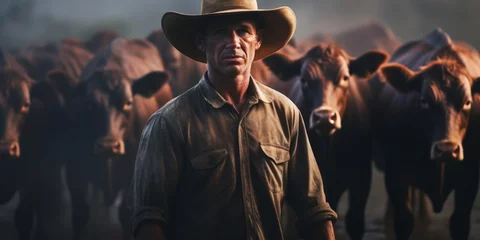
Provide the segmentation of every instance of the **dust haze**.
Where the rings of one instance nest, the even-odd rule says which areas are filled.
[[[88,38],[94,31],[106,28],[112,29],[127,37],[144,37],[151,31],[160,27],[161,17],[167,11],[175,11],[195,14],[200,12],[200,0],[48,0],[0,0],[0,46],[8,48],[21,48],[35,44],[41,44],[47,41],[56,41],[68,36],[72,36],[84,39]],[[403,41],[421,38],[436,27],[440,27],[450,34],[453,39],[465,41],[480,49],[479,17],[480,7],[480,1],[476,0],[258,0],[259,8],[272,8],[284,5],[289,6],[294,10],[297,16],[298,25],[295,37],[301,39],[309,36],[316,32],[335,33],[371,21],[379,21],[390,27],[397,36]]]

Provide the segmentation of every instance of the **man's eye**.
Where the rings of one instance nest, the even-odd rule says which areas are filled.
[[[240,29],[236,32],[238,32],[238,34],[243,34],[241,35],[246,34],[250,32],[246,29]]]

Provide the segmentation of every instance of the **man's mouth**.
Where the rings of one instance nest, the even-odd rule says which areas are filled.
[[[225,60],[229,60],[244,59],[240,56],[227,56],[225,57],[221,58]]]

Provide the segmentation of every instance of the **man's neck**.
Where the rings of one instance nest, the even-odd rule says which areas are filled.
[[[235,76],[229,76],[213,71],[208,70],[208,78],[209,82],[213,85],[215,89],[224,99],[235,107],[238,112],[241,112],[242,107],[244,102],[245,102],[247,90],[249,85],[250,75],[250,68],[243,73]]]

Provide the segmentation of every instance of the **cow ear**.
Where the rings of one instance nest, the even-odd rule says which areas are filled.
[[[156,71],[155,72],[151,72],[142,77],[134,82],[132,86],[132,93],[135,94],[139,94],[147,98],[150,97],[157,91],[167,82],[168,82],[169,76],[166,72],[162,72]]]
[[[302,64],[302,59],[293,60],[285,54],[281,53],[276,53],[262,60],[267,66],[280,80],[284,81],[288,81],[294,77],[300,75]]]
[[[421,92],[421,86],[422,80],[421,76],[417,75],[412,71],[406,67],[400,64],[387,64],[380,69],[381,77],[386,81],[394,88],[400,92],[407,93],[411,91],[416,91]]]
[[[355,75],[361,78],[366,78],[377,71],[377,70],[382,64],[386,62],[389,56],[387,53],[379,51],[370,51],[357,58],[350,61],[349,66],[349,70],[351,75]]]
[[[471,88],[472,94],[480,94],[480,77],[479,77],[475,79],[474,80],[472,84],[472,87]]]

